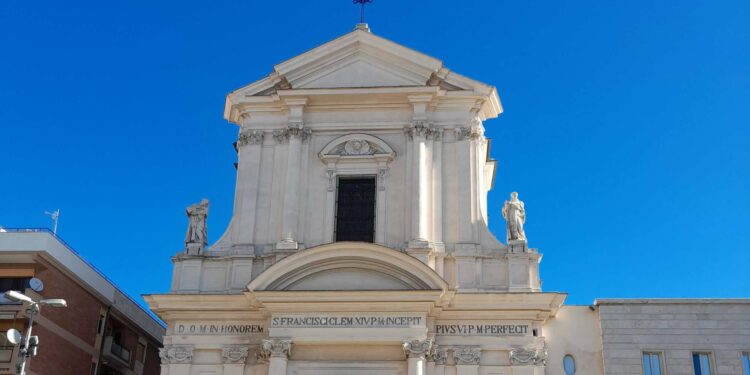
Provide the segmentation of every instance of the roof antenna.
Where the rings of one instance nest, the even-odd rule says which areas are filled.
[[[56,234],[60,212],[60,210],[58,209],[52,212],[45,211],[45,214],[51,217],[53,221],[53,234],[57,235]]]
[[[369,31],[369,27],[368,26],[366,22],[365,24],[365,5],[374,1],[372,0],[353,0],[354,5],[355,4],[360,4],[361,9],[360,10],[360,21],[357,25],[356,29],[359,29],[365,31]]]

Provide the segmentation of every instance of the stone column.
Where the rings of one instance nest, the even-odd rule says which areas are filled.
[[[190,375],[191,366],[193,354],[193,346],[166,346],[159,349],[159,355],[161,360],[162,374],[175,375]]]
[[[248,347],[240,346],[226,346],[222,348],[223,368],[223,375],[244,375],[245,369],[245,362],[249,353]]]
[[[269,364],[268,371],[268,375],[286,375],[287,371],[287,364],[289,355],[291,354],[292,344],[291,340],[285,339],[264,339],[262,342],[259,356],[268,360]]]
[[[433,340],[414,340],[410,341],[406,341],[402,344],[407,357],[407,375],[425,375],[426,356],[429,354],[433,344]]]
[[[238,162],[234,213],[239,214],[239,221],[233,231],[232,243],[236,245],[249,245],[254,243],[254,239],[258,191],[259,187],[259,178],[261,163],[261,152],[264,135],[262,130],[241,129],[237,142]]]
[[[481,355],[481,348],[477,346],[462,346],[458,347],[455,347],[453,353],[454,361],[456,365],[456,375],[478,375],[479,371],[479,363]]]
[[[411,132],[413,152],[413,164],[412,216],[412,238],[409,244],[409,248],[426,248],[430,246],[428,240],[429,234],[428,206],[429,204],[427,160],[427,135],[429,131],[428,125],[426,121],[418,120],[412,122]]]

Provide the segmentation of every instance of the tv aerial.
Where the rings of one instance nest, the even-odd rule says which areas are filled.
[[[46,215],[50,216],[53,221],[53,233],[56,234],[59,216],[60,215],[60,211],[61,210],[57,209],[56,210],[52,212],[46,211],[45,212]]]

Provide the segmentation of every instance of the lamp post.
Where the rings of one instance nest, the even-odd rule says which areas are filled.
[[[22,375],[26,375],[25,371],[27,359],[36,355],[39,341],[37,336],[31,336],[34,316],[39,313],[41,305],[56,307],[67,307],[67,302],[63,299],[43,299],[39,301],[35,301],[22,293],[15,291],[6,291],[4,297],[12,301],[24,303],[29,305],[27,311],[29,319],[25,337],[18,330],[14,329],[8,330],[7,335],[8,341],[15,345],[23,343],[18,356],[23,359],[17,366],[17,374]]]

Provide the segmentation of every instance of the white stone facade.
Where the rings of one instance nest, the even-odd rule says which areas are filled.
[[[336,374],[461,375],[524,375],[563,374],[562,363],[566,354],[577,360],[577,375],[600,375],[621,359],[609,352],[611,337],[609,305],[602,305],[604,330],[599,327],[599,311],[593,306],[562,306],[566,294],[541,291],[538,250],[529,248],[523,228],[523,203],[513,199],[514,232],[507,247],[488,230],[487,194],[495,176],[495,162],[489,158],[489,140],[484,137],[484,121],[498,116],[503,111],[495,88],[456,74],[435,59],[371,34],[365,26],[276,66],[269,76],[227,95],[225,117],[239,128],[236,146],[238,157],[234,213],[228,228],[216,243],[203,248],[201,220],[191,222],[190,233],[200,234],[176,257],[170,294],[145,296],[150,307],[169,324],[161,361],[164,375],[313,375]],[[370,175],[375,182],[373,243],[335,241],[339,178]]]

